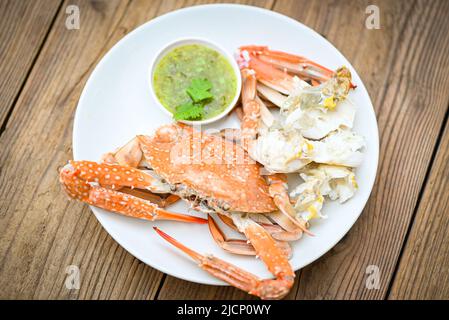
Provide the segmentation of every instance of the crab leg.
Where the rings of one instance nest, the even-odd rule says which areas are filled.
[[[244,46],[239,49],[242,51],[247,51],[258,57],[262,61],[271,65],[283,71],[287,71],[296,74],[306,80],[311,80],[313,86],[316,86],[328,80],[336,74],[336,72],[302,56],[300,56],[284,52],[271,50],[266,46]],[[350,82],[350,88],[354,89],[357,86]]]
[[[237,239],[228,239],[224,233],[220,229],[214,220],[209,214],[208,219],[209,230],[212,236],[216,243],[224,250],[235,254],[246,255],[250,255],[255,256],[256,252],[253,246],[247,240]],[[275,241],[280,250],[290,259],[292,254],[291,248],[287,242],[281,241]],[[240,231],[235,226],[230,218],[226,217],[230,222],[230,224],[225,223],[236,231]]]
[[[121,189],[120,190],[120,191],[149,201],[158,205],[159,207],[164,208],[173,204],[177,202],[181,199],[180,197],[174,194],[169,194],[166,196],[159,195],[150,191],[134,189],[135,188],[129,188],[125,187]]]
[[[303,232],[297,225],[292,222],[290,218],[286,216],[280,211],[276,211],[268,214],[268,215],[279,227],[280,231],[276,232],[272,227],[266,228],[271,234],[275,239],[283,241],[292,241],[297,240],[301,237]],[[274,224],[273,227],[277,227]]]
[[[218,214],[218,216],[222,222],[226,224],[227,226],[236,231],[240,231],[238,229],[233,222],[232,219],[227,216],[220,214]]]
[[[110,186],[113,190],[122,187],[127,187],[150,190],[150,191],[158,193],[166,193],[170,192],[169,186],[161,183],[160,180],[156,179],[144,171],[127,166],[115,164],[99,163],[91,161],[69,161],[69,164],[78,172],[77,175],[80,179],[91,182],[95,182],[103,186]]]
[[[276,280],[261,280],[256,287],[248,293],[261,297],[263,299],[279,299],[285,296],[289,291],[293,284],[295,275],[284,253],[276,246],[276,242],[264,228],[248,219],[244,224],[246,225],[243,231],[245,235],[254,247],[259,257],[265,264],[270,272],[275,276]]]
[[[254,215],[250,215],[251,219],[256,222],[269,232],[274,239],[280,242],[296,241],[301,238],[302,234],[302,230],[292,223],[291,220],[286,217],[281,213],[277,212],[273,212],[271,213],[265,214],[277,223],[277,225],[254,219]],[[228,226],[235,231],[239,231],[233,222],[232,219],[224,215],[219,214],[218,217]],[[261,216],[265,218],[265,215]]]
[[[273,125],[275,119],[274,118],[274,117],[269,110],[266,104],[256,95],[255,101],[259,104],[260,112],[260,117],[262,121],[265,126],[270,127]]]
[[[255,73],[251,70],[247,69],[243,69],[241,73],[242,73],[243,88],[242,97],[243,115],[243,119],[241,125],[241,143],[242,147],[246,150],[248,149],[248,144],[256,138],[258,132],[259,122],[261,115],[260,106],[256,99],[256,82],[257,84]]]
[[[170,194],[166,197],[162,197],[156,194],[149,191],[129,188],[130,187],[124,187],[120,189],[121,192],[132,195],[139,198],[147,200],[158,205],[159,207],[164,208],[176,202],[181,199],[176,195],[172,194]]]
[[[240,289],[264,299],[281,299],[288,293],[293,284],[295,275],[285,256],[268,233],[262,227],[255,223],[251,223],[251,220],[247,220],[248,224],[244,232],[254,247],[257,254],[266,264],[270,272],[274,274],[276,279],[270,279],[262,280],[250,273],[220,259],[212,256],[205,256],[198,253],[185,246],[156,227],[153,227],[160,236],[173,245],[187,254],[198,263],[201,268],[216,277]]]
[[[276,106],[281,107],[287,98],[287,97],[283,95],[277,91],[267,86],[260,83],[258,83],[257,86],[257,90],[261,95],[264,98],[271,102]]]
[[[251,244],[244,240],[238,239],[228,239],[224,233],[220,229],[212,217],[209,214],[208,219],[208,224],[210,232],[213,238],[218,245],[224,250],[235,254],[246,255],[252,255],[252,256],[256,255],[256,252]]]
[[[333,71],[319,64],[304,57],[279,51],[270,50],[268,47],[258,46],[245,46],[240,48],[240,50],[246,50],[257,56],[261,60],[272,65],[277,68],[282,70],[286,70],[304,77],[307,79],[314,79],[322,82],[328,80],[334,73]]]
[[[213,256],[205,256],[198,253],[185,246],[167,234],[156,227],[152,228],[164,239],[191,257],[194,261],[198,263],[201,268],[216,277],[244,291],[248,292],[254,288],[260,280],[254,275]]]
[[[155,204],[149,201],[113,190],[100,187],[93,187],[89,193],[89,198],[86,202],[91,205],[128,216],[152,221],[159,220],[170,220],[183,222],[198,223],[202,224],[208,222],[205,219],[197,217],[174,213],[168,211],[160,208]]]
[[[136,197],[113,189],[106,188],[103,186],[111,186],[109,174],[115,174],[112,178],[116,183],[121,182],[127,186],[133,186],[126,177],[131,178],[135,181],[136,185],[142,188],[146,188],[145,181],[150,184],[154,182],[139,170],[117,165],[98,164],[94,162],[86,161],[70,161],[60,172],[60,181],[67,194],[72,198],[77,199],[88,204],[128,216],[149,220],[173,220],[194,223],[205,223],[208,221],[201,218],[169,212],[160,208],[155,204],[147,200]],[[119,170],[121,168],[129,170]],[[124,186],[116,184],[120,187]]]
[[[263,224],[262,222],[261,226],[269,232],[274,239],[279,241],[280,242],[284,242],[295,241],[300,239],[302,235],[302,231],[298,228],[294,231],[287,231],[283,229],[280,225],[268,224]]]
[[[296,218],[296,212],[290,201],[287,188],[288,188],[286,181],[287,178],[285,174],[277,174],[268,176],[267,177],[269,185],[269,191],[276,205],[283,214],[287,217],[304,232],[310,235],[314,235],[307,229],[307,224],[304,220]]]
[[[240,63],[241,67],[251,69],[256,73],[257,80],[269,87],[282,93],[287,95],[294,90],[295,84],[292,76],[286,72],[282,71],[259,59],[253,54],[243,51],[241,54],[241,62]]]
[[[277,242],[293,241],[297,240],[301,237],[303,232],[298,226],[294,224],[286,217],[279,211],[273,211],[273,212],[262,214],[264,215],[252,213],[248,215],[251,219],[266,229],[271,235],[275,240],[280,240]],[[272,221],[277,222],[274,225]]]

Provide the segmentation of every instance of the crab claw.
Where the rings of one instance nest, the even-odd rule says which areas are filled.
[[[149,174],[141,170],[125,165],[102,163],[97,163],[93,161],[75,161],[71,160],[66,168],[70,166],[76,174],[76,176],[86,182],[97,183],[102,186],[107,186],[112,189],[117,189],[123,187],[128,187],[147,190],[160,193],[162,191],[166,192],[170,189],[167,187],[163,190],[160,182]]]
[[[196,223],[203,224],[207,223],[207,220],[202,218],[186,215],[171,212],[160,208],[155,204],[143,199],[117,191],[99,187],[97,188],[92,188],[90,192],[88,203],[107,210],[133,217],[152,221],[159,220],[170,220],[191,223]]]
[[[257,82],[254,70],[246,69],[241,70],[243,84],[242,87],[242,97],[243,115],[243,119],[241,125],[241,144],[244,149],[248,151],[248,144],[256,138],[258,130],[261,114],[260,106],[256,99],[256,90]]]
[[[235,254],[246,255],[250,255],[255,256],[256,252],[251,244],[244,240],[238,239],[228,239],[225,234],[221,231],[216,223],[213,218],[209,214],[208,219],[208,224],[210,232],[213,238],[218,245],[224,250]]]
[[[317,80],[321,82],[330,78],[334,73],[333,71],[319,64],[304,57],[279,51],[270,50],[267,46],[244,46],[239,49],[242,50],[246,50],[253,55],[258,57],[260,60],[273,66],[281,70],[287,70],[292,73],[297,74],[303,77]]]
[[[260,281],[256,276],[224,261],[215,257],[202,255],[178,242],[178,241],[156,227],[152,227],[162,238],[188,255],[196,262],[198,263],[200,267],[212,275],[244,291],[248,292]]]
[[[152,227],[161,237],[188,255],[201,266],[200,267],[212,275],[240,289],[263,299],[281,299],[288,293],[293,284],[295,275],[292,270],[285,256],[279,248],[277,248],[273,240],[263,228],[255,223],[249,223],[248,228],[245,229],[245,234],[250,240],[261,259],[266,263],[268,268],[276,277],[276,279],[267,279],[263,280],[250,273],[223,260],[209,255],[207,256],[202,255],[182,244],[156,227]]]
[[[311,236],[315,235],[307,229],[307,222],[296,216],[296,212],[290,202],[290,199],[288,195],[286,182],[286,178],[285,174],[274,174],[276,175],[267,176],[269,183],[269,190],[270,194],[273,198],[273,200],[280,211],[296,225],[305,233]]]
[[[116,190],[103,187],[101,183],[108,185],[111,179],[108,175],[116,174],[125,185],[129,182],[125,177],[126,173],[131,178],[135,179],[139,185],[145,186],[144,182],[146,178],[140,170],[127,168],[123,167],[124,172],[119,172],[120,166],[114,166],[103,164],[98,164],[91,162],[78,162],[72,161],[61,169],[59,177],[61,184],[69,196],[91,205],[128,216],[152,221],[157,220],[172,220],[191,223],[198,223],[202,224],[207,223],[206,219],[171,212],[162,209],[157,205],[147,200],[125,193]],[[129,169],[129,174],[124,170]],[[150,179],[147,183],[153,183]]]
[[[208,224],[210,232],[213,238],[218,245],[224,250],[235,254],[256,256],[257,254],[254,248],[248,240],[236,239],[228,239],[224,233],[220,229],[214,219],[209,215],[208,218]],[[277,239],[275,239],[276,244],[278,247],[285,255],[289,260],[292,256],[292,251],[290,245],[284,240],[277,241]],[[220,219],[234,230],[238,231],[237,227],[233,224],[232,219],[221,215],[219,215]],[[259,224],[270,233],[269,227],[262,224]],[[274,229],[280,233],[278,228],[272,225],[272,229]],[[272,233],[273,239],[274,237]]]
[[[244,67],[252,70],[256,73],[257,80],[269,87],[273,89],[286,95],[288,95],[295,89],[295,84],[291,75],[286,72],[282,71],[271,65],[260,60],[254,53],[245,50],[240,52],[241,59],[245,61],[245,64],[240,64]]]

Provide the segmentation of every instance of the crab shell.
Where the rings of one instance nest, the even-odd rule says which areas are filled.
[[[198,198],[202,204],[216,211],[232,211],[258,213],[266,213],[275,211],[276,207],[269,194],[267,182],[260,174],[261,167],[249,158],[248,154],[239,146],[218,136],[207,134],[194,130],[190,127],[178,124],[173,124],[160,127],[153,136],[138,136],[145,160],[157,174],[173,187],[173,192],[188,199]]]

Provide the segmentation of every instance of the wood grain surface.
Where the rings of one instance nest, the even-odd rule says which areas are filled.
[[[408,242],[404,248],[404,252],[388,299],[449,299],[449,293],[449,215],[449,124],[446,122],[446,128],[442,136],[441,145],[438,149],[422,199],[412,226]]]
[[[72,157],[71,142],[73,115],[81,92],[92,70],[108,50],[125,35],[141,24],[159,15],[180,8],[212,1],[86,1],[10,1],[0,0],[0,126],[0,242],[0,298],[65,299],[248,299],[248,295],[234,288],[198,285],[167,276],[137,260],[118,245],[103,229],[86,205],[68,200],[61,191],[57,178],[57,168]],[[448,194],[449,131],[447,121],[449,98],[449,22],[449,1],[376,1],[381,13],[381,30],[370,30],[365,27],[366,9],[371,1],[257,0],[240,2],[267,8],[290,16],[314,29],[334,44],[351,62],[363,80],[373,101],[378,120],[381,141],[378,177],[371,197],[361,217],[344,239],[318,261],[298,272],[296,283],[288,299],[361,299],[449,298],[449,245],[447,237],[449,223]],[[67,30],[65,7],[76,3],[80,8],[82,22],[80,30]],[[79,290],[68,290],[64,284],[70,264],[80,267],[81,285]],[[366,269],[371,265],[378,266],[380,274],[380,289],[368,289]]]
[[[4,0],[0,2],[0,68],[1,72],[0,83],[0,132],[4,130],[3,124],[4,124],[9,112],[13,106],[23,84],[45,40],[45,38],[51,27],[53,19],[58,11],[61,1],[59,0],[29,1]]]

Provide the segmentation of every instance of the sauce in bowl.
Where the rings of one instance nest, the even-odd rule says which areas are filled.
[[[161,58],[155,67],[153,74],[153,89],[157,98],[164,108],[175,115],[177,108],[193,102],[187,91],[196,80],[206,81],[210,86],[208,90],[212,96],[201,104],[202,112],[201,117],[194,120],[206,120],[215,117],[224,111],[233,101],[237,94],[237,78],[234,69],[226,58],[219,52],[206,46],[199,44],[186,44],[175,48],[170,51]]]

